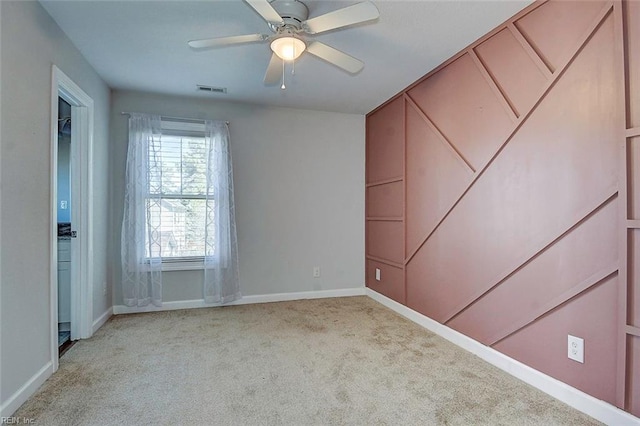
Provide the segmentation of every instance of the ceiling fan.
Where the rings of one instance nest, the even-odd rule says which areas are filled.
[[[305,51],[352,74],[358,73],[364,66],[363,62],[328,45],[315,40],[308,41],[304,35],[314,35],[377,19],[379,15],[379,11],[373,3],[369,1],[359,3],[312,18],[308,19],[309,12],[307,6],[299,0],[245,0],[267,23],[273,34],[255,34],[188,41],[188,45],[195,50],[202,50],[240,44],[260,42],[269,42],[273,53],[265,74],[264,81],[265,85],[273,85],[279,83],[284,74],[284,63],[294,61]]]

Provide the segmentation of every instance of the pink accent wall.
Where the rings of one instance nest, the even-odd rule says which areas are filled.
[[[625,395],[626,399],[626,408],[632,413],[640,417],[640,222],[640,144],[640,1],[625,1],[622,5],[622,16],[623,22],[622,37],[624,41],[623,49],[624,57],[626,108],[626,150],[627,204],[626,214],[627,224],[626,258],[628,267],[627,290],[622,299],[626,301],[627,340],[626,355],[624,362],[627,383]]]
[[[402,99],[400,98],[388,104],[387,107],[369,116],[366,127],[367,135],[366,168],[366,184],[377,183],[394,178],[403,178],[403,152],[404,136],[402,119],[404,112]]]
[[[491,156],[500,142],[504,140],[512,126],[512,122],[499,101],[493,94],[490,85],[484,78],[469,54],[465,54],[446,67],[448,72],[440,72],[425,80],[408,91],[408,95],[434,124],[475,170],[481,167]]]
[[[532,5],[463,51],[367,116],[367,286],[483,343],[594,396],[640,415],[640,245],[640,73],[640,2],[621,3],[600,1],[566,2],[553,0]],[[585,364],[567,360],[567,334],[585,338]],[[381,269],[384,280],[375,281],[375,268]]]
[[[575,47],[593,20],[598,14],[606,2],[600,1],[580,1],[578,6],[576,2],[566,1],[551,1],[543,7],[539,7],[518,19],[514,20],[514,24],[531,45],[537,53],[549,67],[552,72],[558,69],[567,56],[575,53]]]
[[[405,303],[404,278],[403,269],[391,266],[387,264],[371,260],[367,260],[366,265],[366,280],[370,288],[400,303]],[[376,280],[375,270],[380,269],[380,280]]]
[[[628,229],[629,257],[630,261],[629,266],[629,283],[640,283],[640,229]],[[640,285],[631,285],[629,288],[628,299],[629,303],[628,318],[629,324],[640,328]]]
[[[516,332],[537,319],[545,313],[584,291],[595,283],[617,272],[617,202],[611,201],[586,220],[539,254],[487,293],[474,301],[469,307],[446,324],[451,327],[462,332],[487,345],[492,345]],[[608,344],[616,344],[613,340]],[[609,337],[615,338],[615,333]]]
[[[405,163],[404,145],[405,141],[405,126],[404,122],[405,108],[404,98],[401,96],[387,103],[386,107],[368,116],[366,126],[367,138],[366,161],[366,187],[366,272],[365,277],[367,286],[384,295],[401,303],[405,303],[404,269],[403,262],[405,254],[405,209],[404,205],[405,191],[404,175]],[[375,280],[375,268],[380,269],[380,280]]]
[[[628,343],[628,356],[629,368],[631,372],[637,372],[634,374],[629,374],[629,384],[628,405],[632,413],[640,413],[640,374],[636,374],[640,370],[640,337],[634,336],[629,336]]]
[[[403,229],[402,222],[381,220],[379,221],[373,221],[369,220],[366,225],[367,239],[367,253],[374,257],[387,260],[398,264],[403,261]]]
[[[628,165],[630,181],[629,182],[631,189],[640,187],[640,137],[631,138],[627,146],[628,154]],[[640,191],[636,191],[630,190],[628,196],[628,217],[631,219],[640,219]]]
[[[502,94],[518,116],[529,110],[538,99],[547,80],[544,68],[536,66],[536,61],[529,56],[517,39],[514,31],[507,28],[477,46],[475,50],[487,71],[495,81]]]
[[[366,207],[367,211],[367,216],[371,218],[402,218],[403,212],[403,205],[404,195],[402,182],[398,181],[385,184],[372,186],[367,189],[366,195],[367,203]]]
[[[407,193],[412,194],[407,200],[407,225],[406,246],[407,252],[412,252],[418,249],[425,235],[429,234],[436,226],[438,222],[453,205],[472,179],[472,171],[449,145],[438,136],[437,131],[422,118],[419,110],[409,104],[406,115],[407,124],[406,147],[407,164],[406,168],[407,180]]]
[[[530,366],[546,373],[602,400],[610,401],[615,393],[616,375],[616,353],[614,349],[616,341],[617,277],[613,276],[600,283],[555,309],[535,322],[497,344],[494,348]],[[582,337],[585,342],[585,354],[584,365],[567,359],[567,334]],[[589,312],[598,313],[597,315],[588,315]]]
[[[628,100],[629,105],[628,112],[628,128],[636,128],[640,127],[640,2],[636,1],[629,1],[624,4],[625,13],[624,14],[626,35],[625,39],[626,43],[626,52],[628,61],[627,66],[627,70],[628,78],[627,82]]]

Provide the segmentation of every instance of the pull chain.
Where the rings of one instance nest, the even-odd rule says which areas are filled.
[[[285,82],[285,62],[283,59],[282,64],[282,84],[281,89],[284,90],[286,89]]]
[[[292,67],[291,74],[295,76],[295,68],[296,46],[292,39],[292,53],[293,51]],[[282,60],[282,82],[281,89],[284,90],[286,89],[285,82],[285,60]]]

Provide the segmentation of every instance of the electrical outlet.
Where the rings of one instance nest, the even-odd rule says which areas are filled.
[[[375,271],[375,279],[376,281],[380,281],[381,279],[381,270],[378,268],[376,268]]]
[[[106,296],[107,296],[107,287],[106,282],[103,282],[103,295]]]
[[[568,335],[568,358],[581,363],[584,363],[584,339],[570,335]]]
[[[61,200],[60,203],[60,209],[68,209],[68,201],[64,200]]]
[[[319,266],[315,266],[314,268],[313,266],[313,277],[315,278],[319,278],[320,276],[320,268]]]

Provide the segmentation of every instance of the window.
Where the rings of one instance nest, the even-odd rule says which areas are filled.
[[[147,258],[162,256],[163,269],[185,269],[191,266],[196,267],[201,264],[205,253],[205,233],[207,177],[207,153],[204,124],[167,120],[163,119],[161,123],[161,136],[154,149],[148,149],[149,181],[149,192],[147,200],[147,226],[152,232],[145,232],[145,254]]]
[[[203,303],[228,303],[241,297],[238,275],[238,258],[233,187],[233,176],[228,123],[210,120],[166,119],[156,115],[126,112],[129,116],[129,134],[121,240],[121,252],[123,303],[128,306],[162,305],[162,270],[202,269]]]

